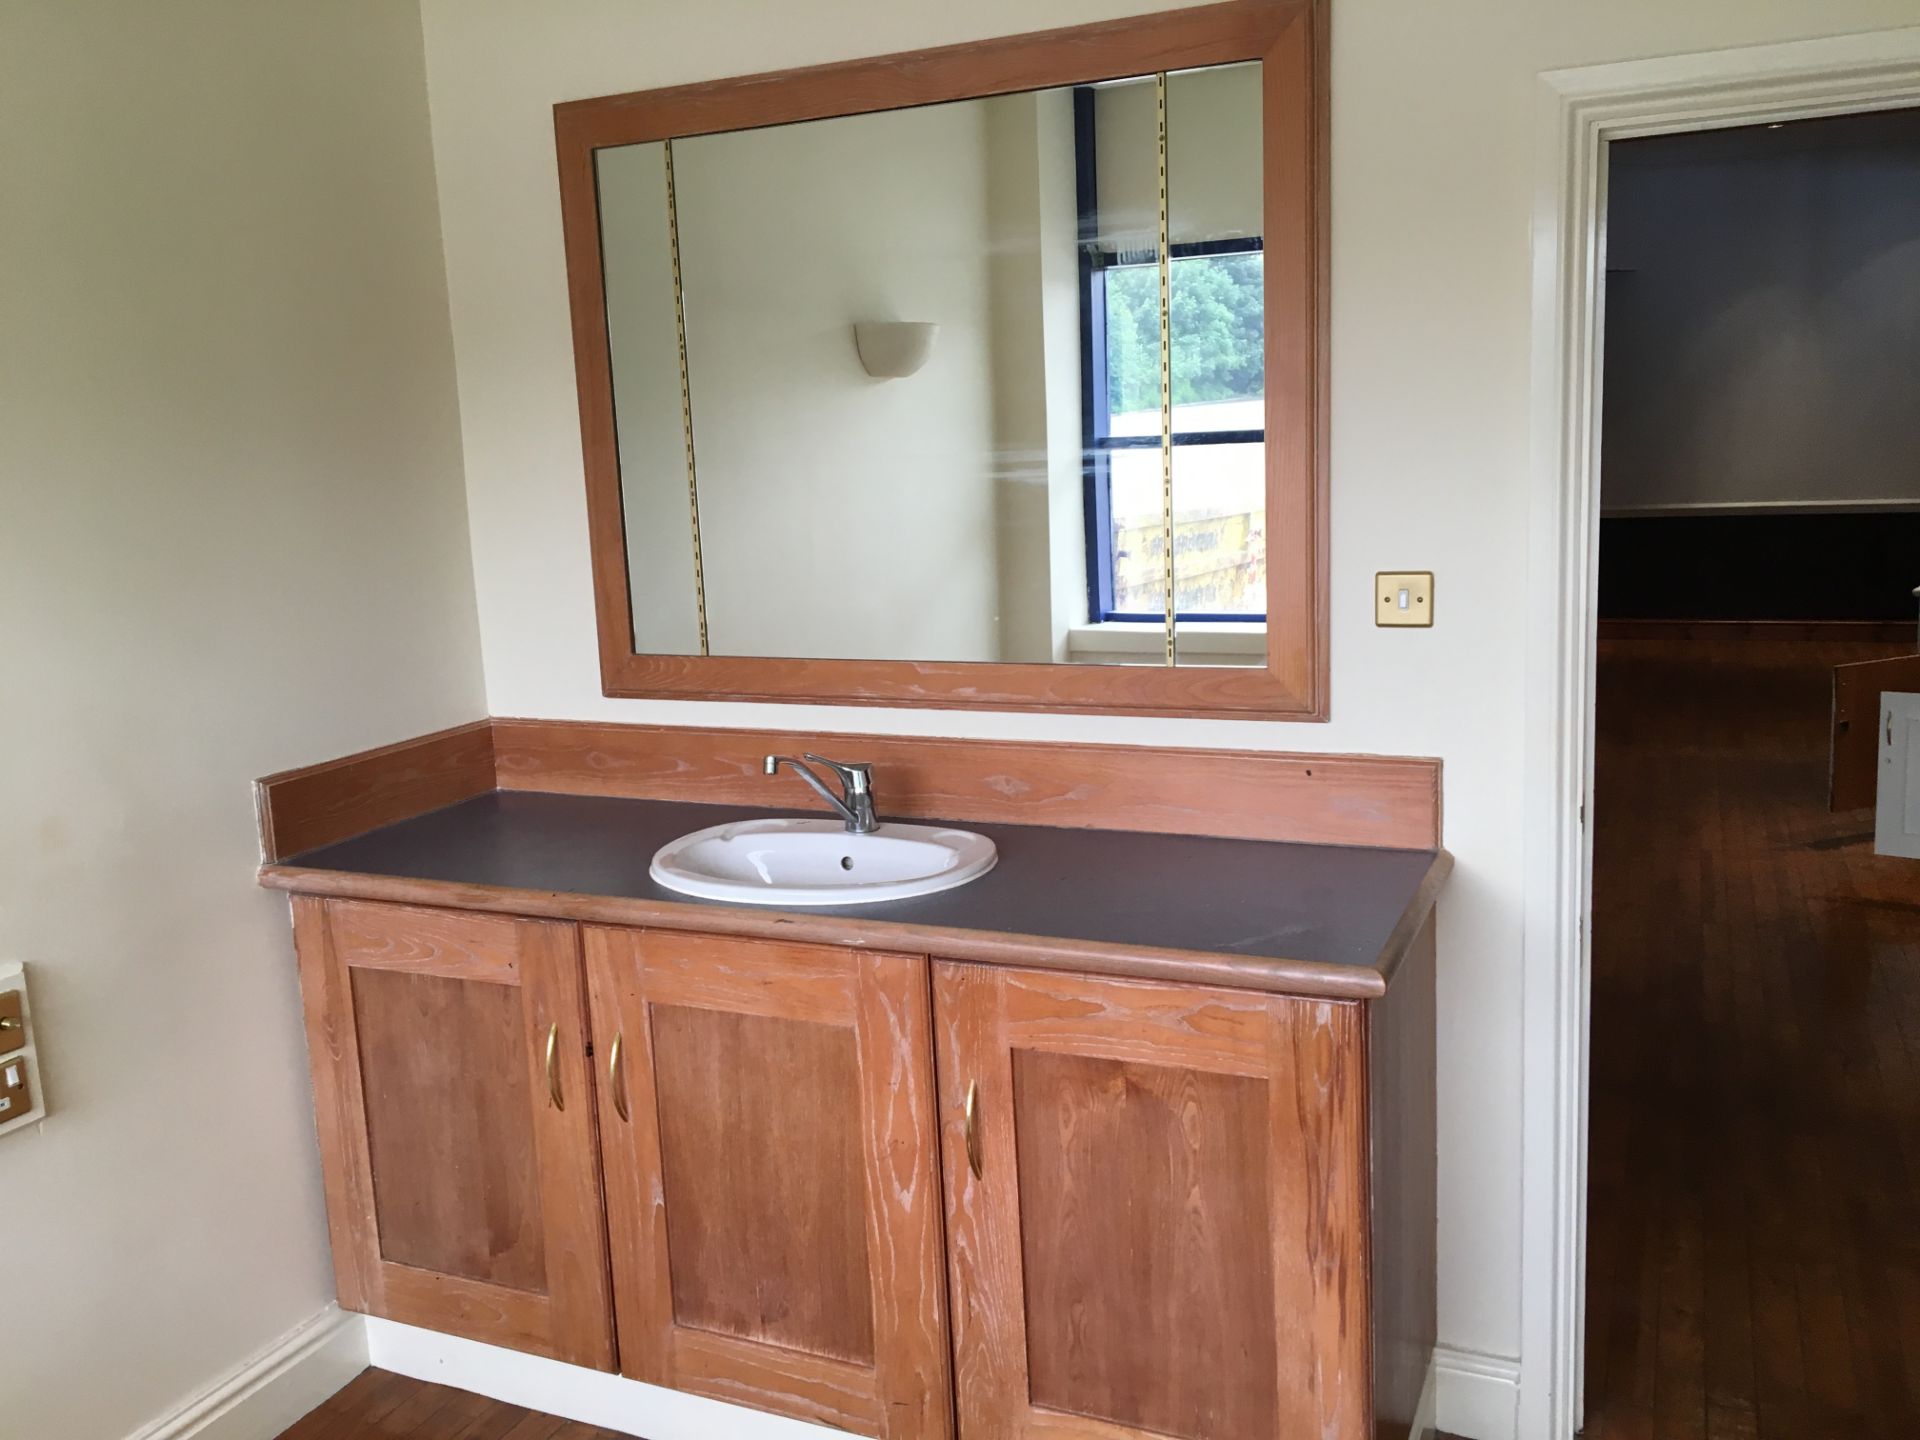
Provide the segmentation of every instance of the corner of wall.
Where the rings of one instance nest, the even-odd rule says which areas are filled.
[[[1439,1430],[1463,1440],[1519,1440],[1518,1413],[1521,1368],[1519,1360],[1446,1347],[1437,1347],[1434,1360],[1434,1417]]]
[[[366,1319],[330,1304],[248,1360],[131,1435],[126,1440],[270,1440],[326,1400],[368,1366]]]

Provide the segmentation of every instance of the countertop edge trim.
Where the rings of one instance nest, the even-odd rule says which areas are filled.
[[[1102,942],[747,908],[699,906],[646,898],[600,896],[321,869],[269,862],[258,869],[260,885],[293,893],[698,933],[731,935],[924,954],[942,959],[1204,985],[1220,988],[1347,1002],[1375,1000],[1386,993],[1389,972],[1381,968],[1124,945]],[[1452,860],[1442,850],[1389,941],[1381,962],[1396,961],[1431,909]]]
[[[1448,850],[1441,848],[1436,850],[1425,874],[1384,945],[1374,967],[1385,984],[1390,984],[1401,963],[1437,905],[1438,897],[1454,867],[1454,858]]]

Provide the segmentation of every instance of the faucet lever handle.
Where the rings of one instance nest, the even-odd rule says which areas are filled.
[[[838,776],[850,796],[870,793],[872,789],[872,768],[869,762],[838,762],[811,752],[805,752],[803,758],[826,767]]]

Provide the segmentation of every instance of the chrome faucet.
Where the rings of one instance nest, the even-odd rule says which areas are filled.
[[[764,761],[764,774],[775,776],[784,763],[831,805],[844,821],[844,829],[853,834],[872,834],[879,828],[874,807],[871,765],[866,763],[842,763],[808,752],[803,759],[825,767],[841,781],[844,798],[835,795],[802,760],[791,756],[768,754]]]

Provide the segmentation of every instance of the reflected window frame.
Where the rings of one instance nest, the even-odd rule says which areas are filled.
[[[1106,335],[1106,275],[1111,267],[1142,264],[1144,260],[1101,245],[1098,214],[1095,86],[1077,86],[1073,94],[1080,321],[1080,380],[1087,589],[1090,623],[1162,623],[1165,611],[1122,611],[1114,605],[1115,534],[1111,508],[1111,454],[1118,449],[1159,449],[1159,435],[1113,436]],[[1264,237],[1251,237],[1173,244],[1168,247],[1170,261],[1211,256],[1264,253]],[[1265,443],[1265,425],[1248,430],[1173,430],[1173,446]],[[1264,609],[1258,613],[1175,610],[1175,623],[1214,623],[1264,627],[1268,618]]]

